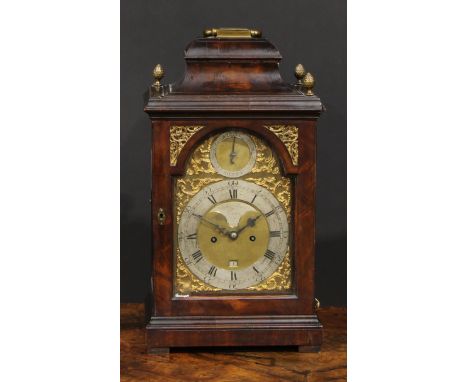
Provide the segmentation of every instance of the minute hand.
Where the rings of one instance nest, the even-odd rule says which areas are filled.
[[[199,215],[197,215],[198,218],[204,222],[212,226],[218,230],[221,233],[225,235],[229,236],[229,232],[224,228],[216,224],[211,222],[203,217]]]
[[[255,224],[256,220],[257,220],[262,216],[260,215],[256,216],[258,217],[252,218],[248,218],[247,223],[247,224],[243,226],[243,227],[236,231],[237,235],[246,228],[250,226],[251,227],[253,227]]]

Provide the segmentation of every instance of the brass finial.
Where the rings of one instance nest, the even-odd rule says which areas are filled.
[[[153,71],[153,75],[155,79],[155,81],[152,86],[155,88],[159,88],[161,84],[160,85],[160,80],[162,79],[164,75],[164,71],[163,67],[159,64],[157,64]]]
[[[315,94],[312,91],[315,81],[313,76],[309,73],[307,73],[304,78],[303,81],[303,85],[307,90],[306,96],[311,96]]]
[[[304,77],[306,73],[304,66],[302,64],[298,64],[295,68],[295,76],[297,79],[297,85],[302,85],[302,80]]]

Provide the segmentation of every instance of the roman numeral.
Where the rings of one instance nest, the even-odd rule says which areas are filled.
[[[197,263],[202,260],[203,257],[201,251],[199,250],[192,254],[193,259],[197,262],[195,263]]]
[[[266,257],[271,260],[273,260],[273,258],[274,258],[276,254],[268,249],[267,249],[264,255]]]
[[[270,231],[270,237],[280,237],[280,231]]]
[[[197,238],[197,233],[192,233],[194,234],[191,234],[187,236],[186,235],[186,239],[193,240]]]
[[[254,266],[252,267],[256,273],[259,273],[258,269]]]
[[[252,205],[253,204],[257,196],[257,195],[256,193],[251,201]]]
[[[237,199],[237,189],[231,189],[229,190],[230,198],[233,199]]]
[[[264,215],[266,216],[264,217],[268,217],[274,214],[276,210],[281,210],[281,206],[277,205],[279,206],[277,206],[272,210]]]
[[[208,200],[213,204],[216,204],[217,202],[213,195],[209,195],[211,196],[208,196]]]
[[[231,271],[231,281],[237,280],[237,277],[236,272]]]
[[[211,266],[210,270],[209,268],[208,274],[209,274],[213,277],[217,276],[216,275],[217,269],[215,266]]]

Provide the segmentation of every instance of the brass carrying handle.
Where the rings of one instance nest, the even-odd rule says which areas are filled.
[[[213,28],[204,30],[204,37],[230,38],[256,38],[261,37],[262,34],[260,30],[241,28]]]

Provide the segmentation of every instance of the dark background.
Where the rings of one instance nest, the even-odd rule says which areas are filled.
[[[152,70],[157,63],[161,63],[166,71],[163,83],[174,82],[182,77],[184,70],[183,51],[189,42],[202,34],[203,30],[210,27],[235,27],[258,28],[279,50],[283,57],[280,67],[283,78],[288,82],[294,82],[294,66],[301,62],[316,78],[315,92],[320,96],[327,109],[320,119],[318,125],[317,202],[317,217],[316,294],[323,305],[346,305],[346,2],[342,0],[233,0],[229,1],[187,0],[121,0],[121,302],[143,302],[149,290],[151,269],[150,234],[150,124],[148,116],[143,112],[145,91],[152,81]]]

